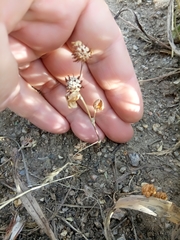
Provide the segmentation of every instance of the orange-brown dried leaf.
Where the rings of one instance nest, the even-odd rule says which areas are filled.
[[[85,45],[80,41],[74,41],[76,42],[72,42],[73,50],[72,55],[75,61],[80,61],[85,62],[91,57],[92,53],[91,49]]]
[[[143,185],[141,190],[143,195],[147,197],[154,196],[156,193],[156,189],[154,185],[152,184],[145,184]]]
[[[97,99],[94,103],[93,106],[96,111],[100,111],[104,109],[104,105],[102,100],[101,99]]]
[[[167,200],[168,198],[166,193],[164,192],[158,192],[153,196],[155,197],[163,200]]]

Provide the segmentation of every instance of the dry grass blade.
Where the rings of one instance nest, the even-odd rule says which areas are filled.
[[[22,203],[26,209],[27,211],[35,221],[39,227],[43,230],[51,240],[56,240],[56,238],[54,234],[49,225],[49,223],[47,219],[41,209],[38,203],[34,197],[32,196],[30,192],[20,198]],[[20,193],[26,190],[26,188],[24,184],[19,180],[21,179],[16,178],[15,181],[17,192]]]
[[[173,51],[176,55],[180,56],[180,49],[178,49],[174,42],[173,36],[174,20],[174,0],[170,0],[169,6],[168,8],[167,23],[167,34],[169,43],[172,49],[172,54],[173,56]]]
[[[21,152],[23,162],[25,170],[27,182],[28,183],[28,187],[32,186],[31,185],[31,182],[30,181],[28,168],[26,160],[24,154],[23,150],[22,150],[24,146],[20,146],[18,142],[13,138],[9,136],[0,136],[0,139],[8,139],[12,141],[17,145],[19,149],[18,148],[18,152]]]
[[[25,223],[20,217],[18,214],[15,214],[15,215],[10,223],[8,227],[8,230],[6,231],[6,235],[5,235],[3,240],[15,240],[18,236],[22,230],[24,226],[24,222]]]
[[[113,237],[110,230],[110,221],[111,217],[116,210],[117,209],[123,208],[135,210],[146,213],[147,214],[159,217],[164,217],[169,221],[174,222],[172,223],[179,224],[180,222],[180,208],[175,205],[174,203],[156,198],[153,197],[147,198],[141,195],[132,195],[132,196],[121,198],[118,200],[113,208],[108,214],[106,217],[104,225],[105,235],[106,239],[109,240],[113,239]]]
[[[45,184],[49,182],[52,182],[55,176],[56,176],[61,172],[68,166],[72,164],[70,163],[66,163],[65,165],[60,168],[57,169],[52,172],[47,176],[46,177],[43,182],[43,184]]]
[[[180,69],[179,68],[174,71],[172,71],[166,74],[156,77],[143,80],[139,80],[139,83],[141,83],[157,80],[161,80],[168,77],[175,75],[180,73]]]
[[[170,154],[175,151],[179,148],[180,148],[180,141],[178,141],[173,148],[165,150],[159,152],[145,153],[148,155],[155,155],[160,156]]]
[[[11,203],[15,200],[33,191],[37,190],[50,184],[53,183],[65,180],[73,177],[77,175],[75,174],[73,175],[72,175],[59,179],[54,180],[51,182],[46,183],[42,183],[42,184],[31,188],[21,193],[20,193],[16,196],[6,201],[2,202],[0,202],[0,210],[4,208],[6,206]]]
[[[139,21],[137,14],[131,9],[127,8],[122,8],[124,9],[119,10],[117,14],[114,17],[115,20],[119,18],[120,17],[120,19],[124,21],[136,29],[141,31],[144,35],[143,39],[148,42],[150,42],[157,45],[165,48],[166,49],[170,49],[170,46],[169,46],[163,42],[156,38],[148,34],[143,28]],[[134,16],[134,18],[135,22],[138,27],[134,26],[131,22],[127,21],[123,18],[119,16],[122,12],[126,12],[127,11],[131,12]]]

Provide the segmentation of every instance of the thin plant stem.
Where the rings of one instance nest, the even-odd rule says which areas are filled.
[[[84,62],[81,62],[80,73],[79,79],[81,77],[82,73],[83,66]]]
[[[86,101],[85,103],[84,99],[80,93],[80,97],[79,97],[83,104],[86,109],[87,113],[92,124],[96,133],[98,140],[97,142],[100,142],[101,141],[99,135],[99,134],[96,127],[95,122],[95,118],[93,117],[91,117],[91,115],[87,106]],[[95,114],[94,115],[95,117]]]

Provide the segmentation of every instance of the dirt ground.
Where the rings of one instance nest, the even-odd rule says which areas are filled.
[[[137,27],[132,12],[123,12],[116,20],[122,31],[138,77],[144,98],[144,114],[143,119],[134,125],[134,138],[126,144],[118,144],[106,139],[99,147],[93,146],[83,151],[81,156],[73,164],[68,166],[53,179],[60,179],[75,174],[76,176],[51,184],[32,193],[44,212],[57,239],[70,239],[74,240],[87,239],[105,239],[103,227],[103,217],[114,203],[113,199],[117,200],[119,196],[131,194],[140,194],[142,182],[152,183],[167,194],[169,200],[180,206],[180,197],[179,193],[180,187],[179,177],[180,169],[180,149],[175,149],[169,154],[148,154],[155,152],[161,153],[165,150],[173,148],[180,139],[180,110],[179,91],[175,82],[179,78],[178,74],[167,77],[161,77],[179,68],[179,57],[172,58],[167,49],[163,46],[148,41],[143,34],[128,23],[127,20]],[[26,141],[30,142],[29,147],[23,149],[29,172],[31,184],[35,186],[43,180],[48,174],[70,162],[73,155],[81,145],[79,140],[70,132],[63,135],[57,135],[44,132],[31,124],[26,120],[7,110],[0,114],[0,134],[14,139],[21,145]],[[112,219],[111,228],[115,239],[120,240],[170,240],[173,225],[164,218],[157,218],[132,210],[123,210],[118,219]],[[117,13],[120,8],[129,8],[136,12],[140,23],[148,34],[158,39],[168,45],[166,30],[167,7],[163,8],[155,5],[152,0],[145,0],[139,1],[131,0],[123,1],[109,0],[107,2],[112,12]],[[49,239],[37,226],[23,206],[14,202],[0,210],[0,239],[2,239],[8,226],[15,213],[25,220],[25,226],[17,239],[42,240]],[[4,201],[15,196],[11,160],[19,147],[10,138],[0,139],[0,202]],[[27,185],[24,166],[19,154],[18,173],[21,180]],[[156,78],[150,81],[142,80]]]

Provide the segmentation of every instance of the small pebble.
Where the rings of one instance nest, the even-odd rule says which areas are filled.
[[[25,173],[25,169],[23,169],[19,171],[19,174],[22,176],[24,176],[26,172]]]
[[[106,153],[107,151],[106,147],[105,149],[104,147],[101,151],[102,153]]]
[[[8,159],[4,157],[2,157],[0,161],[1,164],[7,161]]]
[[[139,155],[138,154],[134,152],[135,153],[130,153],[129,156],[130,160],[130,164],[134,167],[137,167],[139,165],[140,159]]]
[[[94,224],[96,227],[97,228],[98,228],[102,229],[102,225],[99,221],[95,221]]]
[[[154,132],[158,132],[160,127],[160,124],[159,123],[155,123],[155,125],[154,123],[152,127],[154,131]]]
[[[137,45],[133,45],[133,49],[137,51],[138,50],[138,46]]]
[[[75,194],[76,194],[74,190],[71,190],[69,193],[70,196],[75,196]]]
[[[171,228],[171,224],[169,223],[165,223],[165,229],[170,229]]]
[[[102,152],[97,152],[97,156],[101,156],[102,154]]]
[[[27,134],[28,131],[26,127],[23,127],[21,131],[23,131],[21,132]]]
[[[178,157],[179,156],[179,152],[177,151],[176,151],[173,153],[175,157]]]
[[[124,166],[120,168],[120,173],[124,173],[125,172],[127,168]]]
[[[60,235],[62,237],[66,237],[68,233],[67,230],[63,230]]]
[[[93,181],[97,181],[95,180],[99,177],[97,175],[93,174],[90,176]]]
[[[122,188],[122,192],[124,193],[128,193],[130,191],[129,186],[126,186]]]
[[[116,240],[126,240],[125,235],[123,233],[122,236]]]
[[[169,116],[168,121],[168,125],[172,125],[174,123],[175,119],[175,114],[171,116]]]
[[[140,126],[138,126],[135,128],[141,132],[143,132],[144,128]]]

